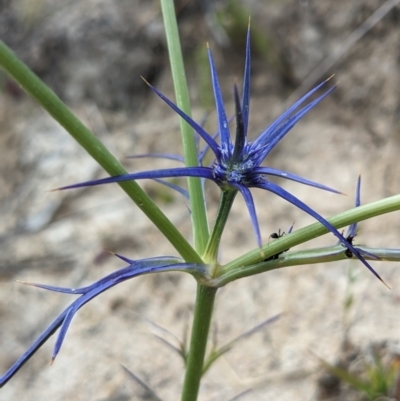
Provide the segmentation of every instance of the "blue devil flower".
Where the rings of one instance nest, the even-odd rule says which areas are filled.
[[[323,217],[296,197],[277,184],[269,180],[267,176],[276,176],[335,193],[341,193],[333,189],[301,177],[295,174],[269,167],[261,166],[264,160],[272,150],[297,122],[334,90],[335,86],[325,90],[323,94],[310,101],[312,95],[327,85],[327,80],[318,85],[301,98],[286,111],[252,142],[247,139],[250,102],[250,30],[247,37],[245,66],[242,99],[239,99],[238,88],[234,85],[234,96],[236,113],[236,134],[234,143],[232,142],[227,118],[214,62],[210,49],[208,51],[212,82],[218,121],[218,129],[219,143],[197,123],[154,87],[149,84],[150,88],[182,118],[186,121],[205,142],[214,154],[215,160],[211,167],[200,166],[172,168],[139,172],[80,183],[63,187],[58,189],[68,189],[112,183],[130,180],[149,179],[161,179],[173,177],[198,177],[213,181],[224,191],[228,190],[240,192],[245,200],[256,236],[258,245],[262,244],[260,231],[254,203],[250,188],[259,188],[273,193],[309,214],[322,224],[339,239],[340,243],[354,255],[378,278],[382,281],[379,276],[362,256],[344,236]]]
[[[127,267],[118,270],[90,285],[85,287],[73,289],[33,283],[24,282],[22,283],[53,291],[80,296],[65,309],[47,328],[36,340],[22,356],[15,362],[3,376],[0,376],[0,388],[4,386],[34,354],[60,327],[58,336],[56,340],[51,361],[52,363],[60,350],[73,317],[82,306],[106,290],[122,282],[141,275],[169,271],[182,271],[187,272],[196,277],[206,277],[207,273],[206,266],[192,263],[185,263],[182,259],[174,257],[157,257],[139,260],[132,260],[120,255],[114,254],[119,258],[128,263]]]

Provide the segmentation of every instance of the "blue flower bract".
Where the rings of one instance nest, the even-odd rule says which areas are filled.
[[[185,263],[182,259],[174,257],[157,257],[139,260],[132,260],[117,254],[114,254],[119,258],[128,263],[127,267],[117,270],[94,283],[88,286],[80,288],[72,289],[47,285],[24,282],[26,284],[53,291],[80,296],[65,309],[46,329],[27,350],[8,370],[3,376],[0,376],[0,388],[4,386],[21,368],[48,339],[60,328],[60,330],[55,344],[51,361],[53,362],[61,348],[69,327],[73,318],[80,308],[103,292],[116,285],[127,280],[143,275],[160,272],[175,271],[183,271],[199,277],[207,277],[207,271],[205,266],[192,263]]]
[[[353,245],[353,241],[357,234],[358,226],[358,222],[354,223],[349,226],[345,235],[346,240]],[[361,187],[361,176],[359,176],[357,181],[356,190],[355,203],[355,207],[359,207],[361,204],[361,199],[360,195]],[[379,260],[379,257],[371,253],[357,247],[356,247],[360,254],[368,257],[372,259]],[[350,258],[354,255],[352,252],[348,247],[345,252],[346,256]]]
[[[99,185],[130,180],[149,179],[161,179],[173,177],[198,177],[215,182],[223,190],[233,190],[241,193],[247,206],[255,233],[258,245],[262,245],[260,230],[252,195],[249,188],[260,188],[275,194],[309,214],[322,224],[339,239],[340,243],[354,255],[378,278],[382,281],[380,277],[368,263],[345,237],[323,217],[299,199],[274,182],[268,180],[267,176],[276,176],[335,193],[339,192],[327,186],[309,180],[292,173],[261,165],[270,152],[293,127],[297,122],[334,90],[335,86],[330,87],[314,99],[310,100],[317,91],[326,87],[328,80],[321,83],[306,94],[290,107],[251,143],[247,139],[250,104],[250,66],[251,62],[250,47],[250,29],[247,34],[245,66],[242,95],[240,101],[237,86],[233,87],[236,112],[236,131],[235,142],[232,141],[216,70],[210,48],[208,51],[218,124],[219,143],[197,123],[154,87],[149,84],[150,88],[182,118],[186,121],[205,142],[214,154],[216,161],[209,167],[201,166],[172,168],[139,172],[80,183],[63,187],[57,189],[67,189]],[[170,158],[176,158],[176,156],[164,155]]]

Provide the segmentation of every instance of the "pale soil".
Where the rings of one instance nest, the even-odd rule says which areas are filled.
[[[176,253],[116,185],[53,194],[49,189],[103,174],[71,138],[27,97],[19,100],[3,92],[0,96],[0,200],[0,373],[4,372],[69,301],[70,297],[25,286],[13,280],[25,280],[71,287],[85,285],[125,265],[104,251],[109,249],[135,259]],[[288,268],[234,282],[219,291],[214,320],[221,345],[276,313],[284,313],[279,321],[241,343],[213,366],[202,383],[200,400],[226,400],[247,389],[253,389],[241,400],[318,400],[317,379],[323,373],[315,354],[332,362],[338,358],[346,329],[350,323],[349,340],[362,349],[382,340],[391,342],[390,352],[395,352],[400,330],[400,275],[397,263],[372,263],[392,289],[385,288],[355,259],[336,264]],[[112,289],[83,307],[74,320],[62,349],[53,366],[48,366],[55,338],[51,339],[0,392],[0,401],[149,400],[141,387],[127,377],[120,365],[126,366],[151,386],[164,401],[179,399],[183,373],[182,360],[152,334],[168,336],[148,322],[154,322],[180,338],[190,323],[195,291],[195,280],[177,273],[138,278]],[[334,72],[340,87],[296,126],[268,159],[267,164],[337,188],[349,196],[334,195],[289,182],[279,182],[327,218],[352,206],[357,175],[362,173],[362,203],[371,202],[400,192],[398,159],[399,155],[400,8],[396,7],[319,80]],[[255,26],[270,34],[287,57],[294,83],[300,84],[317,65],[337,48],[383,1],[364,1],[361,7],[344,1],[315,3],[288,1],[278,2],[247,1]],[[85,97],[65,92],[72,109],[92,128],[130,170],[174,166],[173,162],[124,159],[127,155],[152,151],[175,152],[180,148],[177,118],[160,100],[147,94],[131,102],[132,110],[118,107],[127,94],[116,100],[106,86]],[[255,137],[285,109],[285,101],[292,91],[279,82],[280,77],[255,55],[250,133]],[[274,230],[287,230],[295,220],[295,230],[313,222],[310,217],[268,193],[254,191],[264,242]],[[257,246],[243,201],[238,197],[223,239],[221,262],[226,262]],[[399,247],[399,212],[363,223],[358,241],[376,247]],[[184,199],[155,183],[143,182],[143,186],[186,237],[191,237],[190,220]],[[232,113],[231,84],[242,72],[242,46],[233,55],[213,45],[224,90],[228,112]],[[194,67],[189,75],[196,119],[200,120],[205,110],[199,106],[201,92]],[[355,300],[345,323],[344,308],[349,268],[357,275],[350,289]],[[157,75],[157,86],[172,98],[170,73],[165,69]],[[215,214],[218,191],[211,183],[207,188],[210,222]],[[111,5],[105,1],[92,1],[95,11],[108,10]],[[331,234],[312,243],[316,246],[337,242]],[[197,41],[212,40],[205,27]],[[142,86],[139,69],[133,72],[138,87]],[[71,2],[67,8],[70,19],[77,12]],[[93,100],[104,89],[104,102]],[[215,126],[212,115],[207,127],[213,132]],[[154,18],[157,8],[153,6],[147,14]],[[138,11],[146,3],[134,1]],[[80,2],[90,11],[91,1]],[[344,394],[336,400],[354,399]],[[79,86],[79,77],[71,85]]]

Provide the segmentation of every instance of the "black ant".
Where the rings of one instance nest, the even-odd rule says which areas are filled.
[[[346,256],[346,257],[351,258],[353,257],[353,255],[352,251],[348,248],[346,248],[345,252],[344,252]],[[352,245],[353,245],[353,241],[356,235],[353,236],[349,235],[348,237],[347,235],[346,241]]]
[[[270,235],[270,238],[277,239],[282,237],[287,233],[283,232],[281,234],[281,230],[279,228],[278,233],[275,232]]]
[[[278,231],[279,232],[275,232],[270,235],[270,238],[277,239],[281,238],[282,237],[286,234],[285,232],[281,232],[280,228]],[[266,261],[274,260],[278,259],[281,254],[289,250],[290,248],[287,249],[282,251],[263,260]],[[293,225],[288,232],[288,235],[292,230]]]

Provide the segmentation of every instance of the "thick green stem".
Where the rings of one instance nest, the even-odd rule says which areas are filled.
[[[197,400],[202,374],[208,336],[212,315],[215,296],[216,294],[217,288],[208,287],[198,284],[197,290],[197,294],[194,313],[192,332],[189,352],[187,360],[186,372],[185,377],[181,401],[195,401]]]
[[[202,373],[205,354],[216,289],[206,287],[198,283],[193,324],[186,369],[185,378],[182,394],[182,401],[193,401],[197,400]],[[186,79],[173,0],[161,0],[162,9],[174,85],[177,104],[187,115],[191,115],[189,96]],[[193,230],[195,248],[201,255],[205,251],[209,236],[207,214],[206,215],[204,194],[200,179],[194,178],[188,178],[188,184],[192,214]],[[180,118],[181,133],[186,166],[195,166],[199,164],[196,144],[192,129],[184,120]]]
[[[182,395],[182,401],[196,401],[197,399],[203,369],[205,353],[206,348],[216,289],[198,284],[190,346]],[[204,257],[204,262],[217,265],[217,256],[222,233],[226,223],[229,213],[238,190],[227,189],[221,192],[220,203],[214,227],[209,239]]]
[[[232,205],[237,193],[236,189],[230,189],[222,190],[220,198],[219,208],[217,214],[216,220],[211,234],[209,239],[205,253],[203,256],[204,262],[211,264],[217,264],[218,252],[223,230],[224,230]]]
[[[50,115],[64,127],[69,133],[98,163],[110,176],[122,175],[127,173],[123,167],[101,142],[68,108],[49,87],[42,82],[4,43],[0,41],[0,66],[11,76],[16,80],[18,84],[22,87],[48,111]],[[159,229],[185,260],[201,263],[201,259],[191,246],[181,234],[156,205],[134,181],[130,181],[118,184]]]
[[[161,0],[161,4],[165,28],[172,74],[177,104],[187,115],[191,116],[191,112],[189,95],[180,42],[177,22],[173,0]],[[207,214],[206,215],[204,192],[199,178],[188,178],[188,187],[190,196],[191,214],[193,225],[193,232],[195,248],[200,255],[204,252],[209,237]],[[199,164],[196,144],[193,129],[180,117],[181,134],[186,166],[198,166]]]
[[[223,274],[229,271],[239,269],[245,266],[249,266],[260,262],[264,259],[284,251],[295,246],[306,242],[330,232],[327,228],[318,222],[303,228],[296,230],[291,233],[265,245],[261,249],[257,248],[226,264],[218,273]],[[338,229],[349,225],[353,223],[369,219],[373,217],[399,210],[400,210],[400,195],[396,195],[391,197],[374,202],[351,209],[327,219],[328,222]]]

